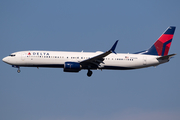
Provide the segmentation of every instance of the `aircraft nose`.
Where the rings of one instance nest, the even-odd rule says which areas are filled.
[[[8,62],[8,58],[6,57],[5,57],[1,60],[6,63]]]

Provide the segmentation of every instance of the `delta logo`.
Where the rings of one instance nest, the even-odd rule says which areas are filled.
[[[49,56],[49,53],[43,52],[34,52],[31,54],[31,52],[29,52],[28,55],[43,55],[46,56],[44,55]]]

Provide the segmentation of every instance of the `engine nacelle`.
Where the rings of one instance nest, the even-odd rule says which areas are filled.
[[[75,62],[65,62],[64,67],[64,72],[79,72],[81,69],[81,65],[79,63]]]

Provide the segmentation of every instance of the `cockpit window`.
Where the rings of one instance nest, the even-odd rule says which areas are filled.
[[[14,54],[10,54],[12,55],[8,55],[12,57],[17,56]]]

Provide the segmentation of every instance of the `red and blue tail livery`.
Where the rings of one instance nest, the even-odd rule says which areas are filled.
[[[143,52],[143,54],[156,55],[160,56],[164,56],[168,55],[168,54],[171,44],[173,37],[176,27],[172,26],[171,26],[166,29],[166,30],[153,45],[152,47],[145,52]]]

